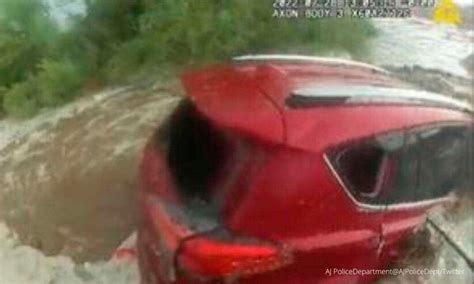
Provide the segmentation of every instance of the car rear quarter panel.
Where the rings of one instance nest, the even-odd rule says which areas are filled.
[[[293,264],[282,270],[251,278],[241,283],[319,283],[327,278],[326,269],[339,268],[356,268],[373,269],[378,267],[377,253],[380,242],[380,227],[382,219],[382,212],[368,212],[358,209],[341,188],[324,162],[323,153],[310,153],[285,147],[276,146],[268,150],[267,158],[260,170],[252,176],[252,181],[248,188],[241,190],[238,204],[233,203],[234,198],[228,200],[228,206],[233,210],[227,210],[225,225],[236,234],[280,242],[294,252],[295,260]],[[356,275],[351,281],[361,280]]]

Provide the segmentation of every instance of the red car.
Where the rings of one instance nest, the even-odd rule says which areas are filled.
[[[424,221],[428,209],[452,199],[452,191],[467,184],[469,156],[472,152],[472,109],[459,101],[439,95],[411,89],[377,67],[355,62],[298,56],[241,56],[232,63],[186,74],[183,78],[187,96],[147,144],[141,165],[141,199],[143,222],[138,235],[139,259],[143,283],[342,283],[369,282],[381,276],[370,270],[387,268],[402,252],[401,245]]]

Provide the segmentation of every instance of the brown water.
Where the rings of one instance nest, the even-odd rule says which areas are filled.
[[[123,91],[115,95],[92,98],[85,98],[87,104],[78,101],[68,110],[68,114],[60,118],[48,119],[40,126],[17,139],[0,151],[0,219],[19,235],[19,239],[25,244],[41,250],[47,255],[59,254],[72,256],[75,261],[90,261],[109,258],[110,254],[137,226],[137,167],[141,148],[152,131],[170,111],[178,100],[176,95],[179,91],[171,87],[154,90],[150,87],[137,90]]]

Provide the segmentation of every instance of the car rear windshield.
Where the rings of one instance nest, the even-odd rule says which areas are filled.
[[[227,193],[234,187],[236,183],[241,182],[243,173],[247,171],[250,165],[255,164],[257,148],[255,142],[217,126],[200,113],[189,100],[183,100],[166,123],[159,129],[157,138],[161,149],[165,149],[168,163],[178,193],[186,203],[187,208],[197,210],[196,214],[216,215],[220,209]]]

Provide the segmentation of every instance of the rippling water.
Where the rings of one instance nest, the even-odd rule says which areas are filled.
[[[468,73],[459,62],[474,52],[474,36],[473,31],[461,30],[448,26],[436,25],[431,22],[417,18],[405,20],[376,20],[375,24],[380,33],[373,43],[373,53],[371,57],[371,61],[378,65],[410,66],[417,65],[427,68],[437,69],[461,76],[470,77]]]

